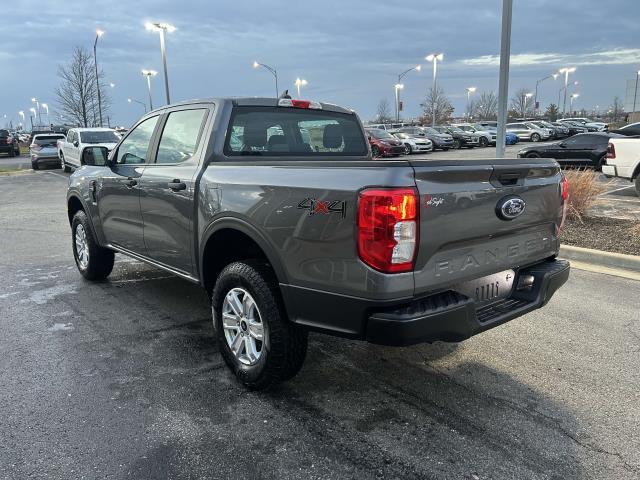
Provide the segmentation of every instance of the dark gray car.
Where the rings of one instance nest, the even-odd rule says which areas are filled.
[[[397,132],[406,133],[419,137],[425,137],[431,140],[433,144],[433,149],[450,150],[448,149],[454,148],[454,138],[448,134],[439,132],[432,127],[414,126],[409,127],[403,127],[396,130]]]
[[[139,120],[109,155],[104,147],[88,147],[83,154],[84,165],[70,177],[67,198],[73,250],[79,272],[88,280],[103,280],[112,272],[115,252],[125,254],[202,285],[211,297],[213,323],[222,356],[240,381],[249,388],[261,389],[296,375],[305,357],[308,331],[313,330],[386,345],[407,345],[438,340],[460,341],[543,306],[568,278],[569,263],[555,259],[559,246],[558,233],[563,223],[567,188],[557,162],[549,159],[503,160],[373,160],[360,120],[354,112],[334,105],[299,100],[246,98],[191,101],[155,110]]]

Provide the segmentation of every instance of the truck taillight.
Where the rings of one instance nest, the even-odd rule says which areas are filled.
[[[615,159],[616,157],[615,147],[613,143],[608,143],[607,152],[607,153],[606,157],[609,159]]]
[[[388,189],[367,189],[362,191],[359,196],[357,219],[357,243],[359,256],[364,263],[375,269],[385,273],[395,273],[411,271],[414,265],[418,241],[418,194],[414,188],[392,188]]]
[[[322,109],[322,105],[318,102],[313,101],[283,98],[278,100],[278,106],[283,107],[289,107],[307,109]]]
[[[563,228],[566,218],[567,211],[568,207],[569,191],[569,183],[563,172],[562,172],[562,177],[560,185],[562,203],[561,201],[560,214],[561,219],[557,231],[557,235],[559,236]]]

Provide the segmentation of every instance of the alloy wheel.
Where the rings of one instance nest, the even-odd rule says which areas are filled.
[[[83,270],[87,268],[89,263],[89,252],[87,239],[85,230],[82,224],[80,224],[76,227],[75,238],[75,243],[76,251],[78,262],[80,266]]]
[[[233,288],[225,296],[222,307],[222,323],[227,344],[237,360],[246,365],[255,365],[259,360],[262,354],[264,346],[264,327],[258,307],[252,296],[245,290],[241,288]]]

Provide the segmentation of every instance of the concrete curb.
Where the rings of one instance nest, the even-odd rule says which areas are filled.
[[[559,257],[568,260],[610,268],[626,270],[636,272],[640,272],[640,256],[621,254],[597,250],[565,245],[561,245]]]

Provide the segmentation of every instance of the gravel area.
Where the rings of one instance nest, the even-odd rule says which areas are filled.
[[[640,221],[635,221],[598,217],[583,217],[582,223],[577,220],[568,220],[561,235],[561,240],[564,244],[607,251],[611,252],[634,255],[640,255]]]

